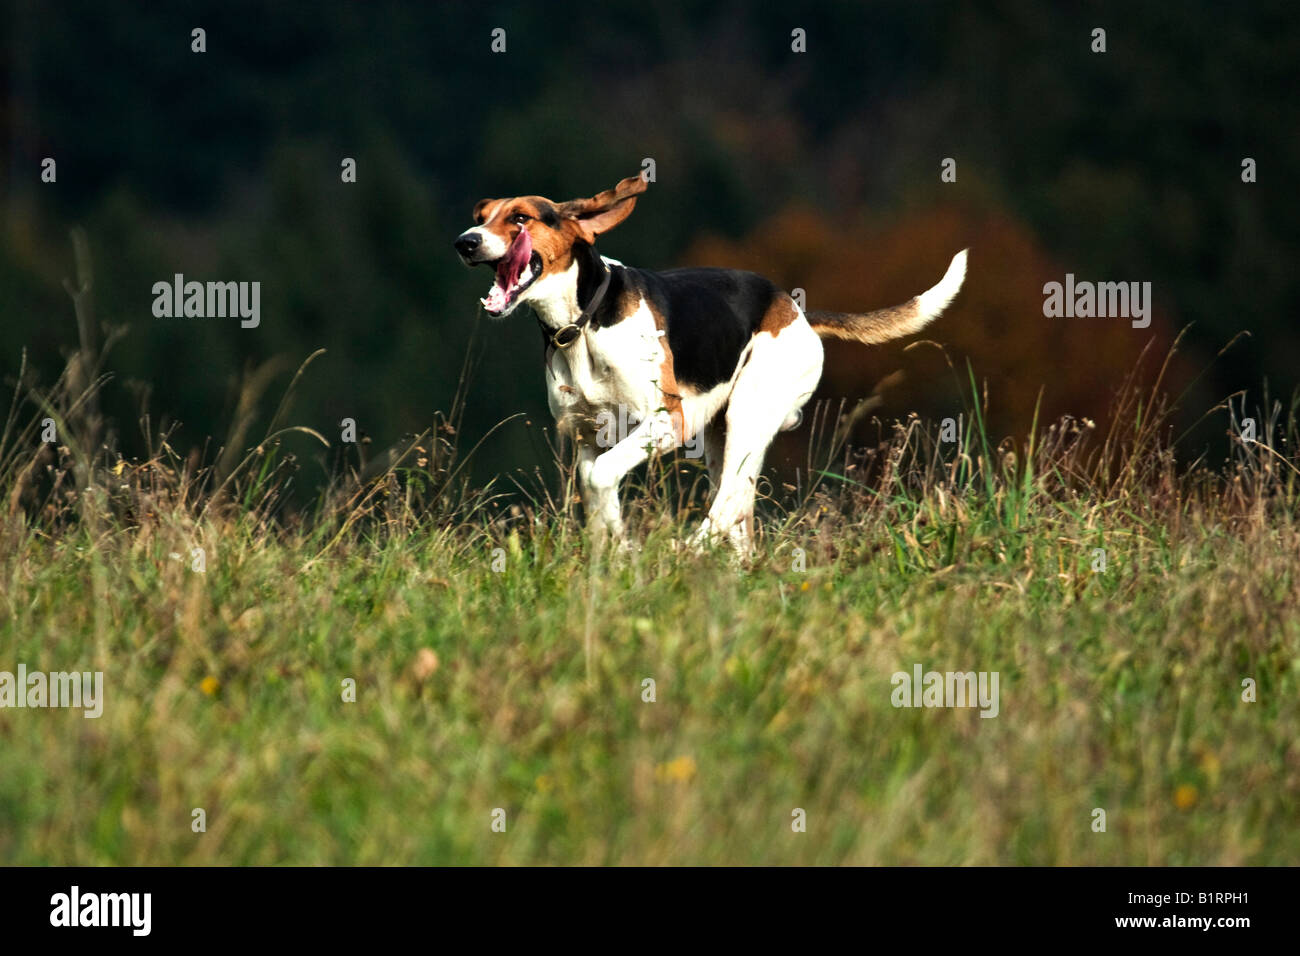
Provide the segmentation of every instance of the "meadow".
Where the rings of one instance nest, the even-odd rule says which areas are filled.
[[[1251,420],[1232,401],[1210,411],[1235,438],[1227,461],[1179,461],[1159,387],[1120,387],[1112,422],[1044,422],[1025,442],[993,441],[982,425],[990,397],[967,371],[970,401],[956,442],[943,442],[939,422],[882,423],[879,442],[862,449],[843,444],[844,423],[870,409],[823,409],[805,424],[818,439],[795,483],[764,484],[759,549],[748,562],[679,546],[700,516],[704,477],[695,462],[669,458],[642,471],[624,497],[637,549],[599,549],[584,534],[572,487],[544,476],[524,495],[467,481],[454,412],[392,455],[349,463],[308,509],[287,504],[294,465],[282,452],[282,413],[259,441],[239,418],[210,462],[179,453],[158,433],[146,457],[123,459],[106,447],[94,395],[106,384],[99,344],[82,323],[81,347],[55,385],[39,390],[20,375],[0,436],[0,670],[103,671],[103,716],[58,709],[0,709],[0,864],[620,864],[1223,864],[1294,864],[1300,857],[1300,637],[1295,406],[1271,405]],[[922,669],[999,674],[998,716],[967,708],[896,708],[892,674]]]

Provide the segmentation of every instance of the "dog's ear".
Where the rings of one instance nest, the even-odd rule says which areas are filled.
[[[561,204],[559,208],[561,216],[574,221],[585,241],[593,244],[596,237],[622,222],[634,209],[637,196],[645,191],[648,184],[641,175],[623,179],[614,188],[602,192],[591,198],[574,200]]]
[[[476,224],[481,224],[485,221],[484,214],[487,209],[500,202],[498,199],[483,199],[475,205],[472,216]]]

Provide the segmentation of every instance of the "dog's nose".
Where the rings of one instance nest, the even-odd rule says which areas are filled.
[[[454,242],[454,246],[457,252],[463,257],[467,257],[473,253],[481,244],[481,236],[471,231],[467,231],[459,236]]]

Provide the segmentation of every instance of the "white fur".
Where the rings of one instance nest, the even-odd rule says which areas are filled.
[[[645,460],[649,451],[664,452],[678,444],[676,424],[664,409],[660,383],[665,354],[650,310],[642,303],[636,312],[611,327],[598,329],[587,327],[570,348],[551,352],[548,403],[558,421],[572,405],[581,403],[591,415],[606,416],[616,422],[637,422],[625,435],[617,435],[613,446],[603,449],[586,442],[580,443],[578,472],[588,516],[594,529],[606,531],[619,538],[624,536],[617,487],[623,476]]]
[[[799,309],[799,318],[775,334],[759,332],[741,362],[728,398],[725,447],[715,497],[705,520],[694,541],[699,546],[718,536],[725,536],[739,553],[747,553],[752,544],[751,535],[757,482],[767,448],[778,431],[799,419],[800,411],[819,382],[823,365],[822,343]]]
[[[546,272],[516,300],[516,305],[526,302],[532,306],[544,324],[556,331],[574,321],[580,312],[577,302],[577,280],[578,266],[575,260],[565,272]]]
[[[953,257],[945,274],[938,284],[917,297],[917,318],[915,324],[917,330],[930,322],[941,314],[957,295],[963,283],[967,265],[967,250],[962,250]]]
[[[613,326],[597,329],[587,327],[570,348],[553,351],[550,364],[553,376],[548,386],[553,410],[559,405],[563,408],[581,401],[598,409],[618,413],[621,405],[634,418],[643,420],[663,405],[659,387],[665,353],[653,316],[643,302],[634,313]],[[569,391],[560,390],[561,385],[568,387]]]
[[[666,356],[663,337],[646,302],[614,326],[595,329],[587,327],[571,347],[550,353],[547,402],[558,421],[575,405],[588,412],[638,422],[611,447],[603,449],[586,442],[579,444],[578,475],[592,529],[623,537],[618,490],[622,478],[652,455],[699,437],[715,487],[710,512],[694,541],[702,545],[715,535],[727,538],[737,550],[746,551],[750,545],[756,483],[766,449],[777,431],[794,423],[820,378],[823,356],[821,342],[800,311],[796,320],[776,334],[759,333],[743,351],[731,379],[702,393],[682,388],[680,424],[665,411],[660,381]],[[559,328],[577,316],[575,269],[541,279],[529,291],[528,299],[548,326]],[[725,405],[725,442],[718,440],[722,422],[709,426]]]

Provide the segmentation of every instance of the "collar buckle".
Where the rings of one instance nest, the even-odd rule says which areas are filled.
[[[582,326],[575,324],[569,324],[556,331],[551,337],[551,342],[554,347],[561,350],[566,349],[573,345],[581,335],[582,330]]]
[[[581,337],[583,330],[603,300],[611,280],[612,270],[602,263],[604,270],[601,282],[585,309],[580,314],[576,322],[564,326],[552,332],[543,324],[543,334],[553,347],[562,350],[569,348]]]

